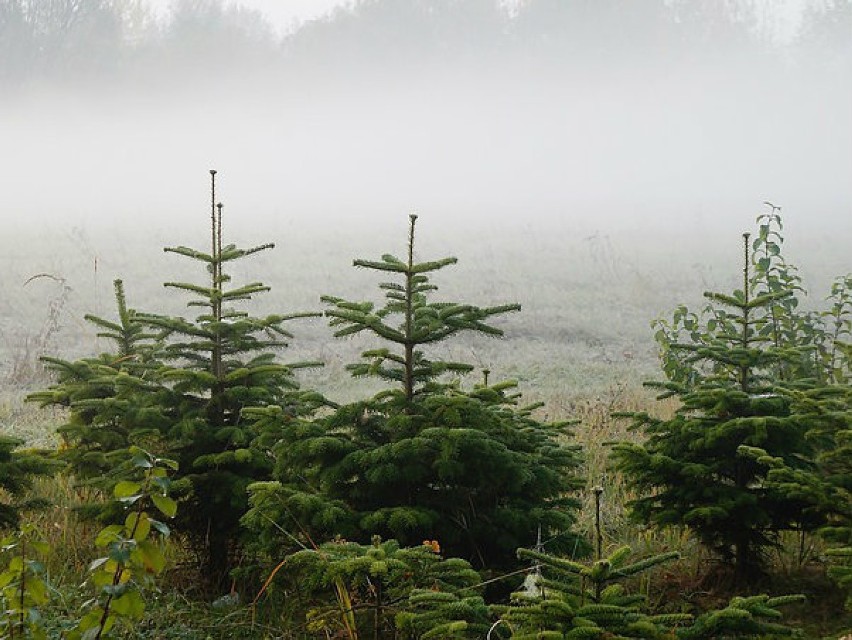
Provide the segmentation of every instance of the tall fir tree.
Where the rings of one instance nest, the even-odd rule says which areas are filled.
[[[276,482],[253,486],[252,508],[246,519],[268,551],[290,543],[279,534],[281,528],[298,537],[320,540],[339,534],[366,542],[375,533],[409,546],[425,539],[437,539],[448,554],[470,560],[475,566],[495,568],[515,564],[515,549],[531,539],[540,525],[553,540],[553,548],[567,547],[575,540],[570,531],[577,505],[570,494],[579,484],[574,472],[579,460],[575,448],[562,444],[566,424],[544,424],[533,418],[532,407],[518,407],[511,383],[478,386],[469,392],[442,375],[469,372],[473,366],[428,356],[426,350],[464,331],[499,337],[503,331],[488,323],[489,319],[520,308],[516,303],[484,308],[462,303],[431,301],[436,288],[428,276],[457,262],[455,257],[417,263],[414,258],[416,216],[411,215],[406,259],[385,254],[380,261],[356,260],[354,265],[399,279],[379,284],[386,298],[384,306],[327,296],[328,315],[338,337],[364,332],[375,336],[380,344],[362,354],[365,361],[348,367],[353,375],[376,377],[393,385],[369,399],[343,406],[318,421],[293,420],[276,408],[252,413],[276,441]]]
[[[234,287],[226,270],[228,265],[275,246],[271,243],[244,249],[223,242],[223,204],[216,202],[216,170],[211,170],[210,251],[202,251],[180,246],[164,250],[204,265],[208,274],[207,283],[166,282],[166,287],[192,295],[189,308],[201,308],[204,312],[194,319],[149,315],[144,321],[161,331],[165,343],[158,355],[165,364],[156,374],[163,384],[156,401],[165,413],[167,427],[162,434],[166,444],[166,454],[180,464],[173,488],[183,501],[174,529],[191,537],[205,572],[215,586],[225,580],[238,547],[239,521],[247,507],[246,487],[252,482],[267,479],[273,466],[265,451],[253,446],[257,433],[253,423],[242,418],[242,408],[274,405],[291,415],[309,412],[322,400],[313,394],[301,392],[293,373],[296,368],[318,364],[305,362],[285,365],[276,361],[276,351],[286,346],[291,335],[283,326],[289,320],[319,315],[310,313],[276,314],[258,318],[235,306],[271,289],[258,281]]]
[[[749,234],[744,234],[743,288],[731,294],[706,293],[712,309],[704,326],[696,322],[693,341],[667,345],[678,359],[679,366],[671,369],[671,381],[660,385],[664,396],[676,395],[682,403],[673,418],[661,421],[645,413],[631,413],[632,429],[643,431],[648,438],[642,443],[618,443],[613,452],[616,464],[645,494],[631,504],[633,515],[640,521],[663,525],[689,526],[704,543],[734,565],[739,583],[760,575],[763,549],[774,543],[775,533],[787,529],[813,529],[821,522],[821,514],[808,512],[806,500],[765,483],[769,468],[754,457],[738,454],[740,446],[760,447],[793,468],[811,468],[815,447],[804,437],[809,426],[792,410],[793,398],[776,384],[776,375],[785,366],[801,363],[801,350],[791,344],[775,345],[767,328],[772,322],[772,311],[795,293],[781,289],[753,296]],[[699,373],[693,368],[695,364],[704,365]]]

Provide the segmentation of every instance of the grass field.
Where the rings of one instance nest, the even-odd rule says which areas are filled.
[[[634,495],[630,486],[607,466],[608,441],[636,437],[611,415],[614,411],[649,410],[665,417],[675,408],[671,401],[657,403],[640,382],[660,377],[650,322],[683,301],[698,310],[705,290],[728,290],[738,283],[739,232],[750,229],[752,222],[695,236],[675,237],[676,230],[614,228],[608,232],[566,221],[535,224],[509,223],[499,226],[431,224],[426,216],[420,226],[420,259],[455,255],[461,262],[436,278],[444,297],[485,305],[520,301],[524,310],[500,321],[505,339],[458,338],[441,354],[491,371],[491,380],[515,379],[528,402],[542,402],[541,417],[576,420],[574,441],[583,446],[588,487],[605,487],[603,517],[607,547],[628,543],[640,554],[678,548],[687,559],[652,576],[660,607],[672,593],[692,602],[712,597],[713,590],[707,559],[687,533],[641,528],[627,521],[624,506]],[[62,411],[38,409],[22,401],[27,392],[49,384],[36,359],[45,353],[71,359],[105,349],[82,317],[87,313],[113,317],[112,279],[124,279],[129,305],[144,311],[184,314],[183,301],[162,289],[163,280],[198,279],[179,259],[161,252],[164,245],[205,246],[202,219],[197,229],[68,228],[13,229],[3,236],[0,257],[0,422],[3,432],[23,438],[29,446],[56,447],[54,428],[64,420]],[[273,241],[279,246],[244,264],[234,280],[262,280],[274,288],[253,305],[256,312],[320,310],[319,295],[334,294],[351,300],[376,299],[376,281],[351,267],[353,257],[373,258],[387,252],[403,253],[405,216],[375,231],[344,223],[329,227],[281,225],[251,231],[241,228],[225,238],[242,245]],[[159,595],[144,634],[150,638],[265,637],[262,625],[251,630],[251,611],[242,608],[216,612],[192,600],[191,558],[177,544],[172,551],[177,567],[166,581],[185,588]],[[57,555],[49,569],[62,594],[58,607],[72,610],[82,596],[75,589],[89,560],[95,526],[79,521],[71,510],[81,491],[68,477],[40,481],[36,490],[57,505],[38,516]],[[282,361],[321,360],[326,366],[300,376],[304,386],[319,389],[336,401],[353,400],[374,389],[363,381],[350,379],[344,367],[371,343],[363,338],[335,340],[322,319],[293,323],[294,343],[282,355]],[[817,637],[832,637],[852,627],[852,619],[839,616],[839,602],[820,578],[817,547],[810,550],[803,567],[778,562],[778,582],[769,588],[817,590],[823,600],[793,613]],[[789,237],[787,258],[808,268],[803,270],[813,301],[822,298],[832,277],[850,269],[844,243],[824,244],[826,235],[813,231]],[[592,492],[584,491],[581,530],[593,531]]]

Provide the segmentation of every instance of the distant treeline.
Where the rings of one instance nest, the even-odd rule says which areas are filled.
[[[260,13],[223,0],[175,0],[162,16],[154,12],[145,0],[0,0],[0,82],[5,88],[47,82],[93,80],[152,82],[186,77],[192,71],[200,83],[212,81],[206,73],[301,71],[347,72],[365,68],[419,69],[427,65],[502,63],[587,67],[737,55],[768,57],[786,61],[802,59],[847,65],[852,57],[852,0],[828,0],[810,3],[794,33],[784,26],[787,19],[780,3],[739,0],[531,0],[511,4],[497,0],[361,0],[281,36]]]

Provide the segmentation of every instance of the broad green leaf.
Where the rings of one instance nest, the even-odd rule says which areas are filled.
[[[146,540],[139,544],[139,549],[142,561],[146,571],[155,574],[160,574],[164,569],[166,564],[166,560],[161,547],[157,544],[150,540]]]
[[[97,536],[94,544],[98,547],[105,547],[109,544],[114,542],[120,537],[122,530],[122,526],[118,525],[110,525],[101,530]]]
[[[163,537],[168,537],[170,534],[170,529],[167,524],[158,520],[149,519],[152,528],[159,532]]]
[[[144,613],[145,607],[144,601],[138,591],[134,589],[130,589],[119,597],[114,599],[111,604],[111,609],[117,614],[132,619],[140,619]]]
[[[141,483],[130,481],[120,481],[115,486],[113,490],[114,497],[120,500],[136,495],[141,488]]]
[[[141,513],[133,512],[127,515],[125,522],[125,534],[138,542],[145,539],[150,532],[151,526],[147,513],[143,512]]]
[[[114,543],[110,545],[108,554],[110,559],[119,564],[123,565],[127,563],[130,557],[131,551],[129,544],[123,543]]]
[[[158,458],[154,461],[158,466],[162,466],[172,470],[177,471],[179,466],[178,463],[174,460],[166,458]]]
[[[144,454],[137,454],[132,459],[132,463],[134,467],[139,468],[149,468],[154,467],[148,455]]]
[[[166,517],[171,518],[175,516],[177,512],[177,503],[172,499],[170,497],[157,494],[152,494],[151,499],[154,504],[161,513]]]

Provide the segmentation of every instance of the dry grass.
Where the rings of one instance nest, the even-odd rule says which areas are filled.
[[[0,389],[0,425],[3,433],[25,440],[26,446],[38,448],[55,448],[59,441],[55,430],[64,421],[67,414],[65,410],[56,407],[40,408],[35,405],[24,402],[25,390],[15,387]]]
[[[67,474],[58,474],[53,477],[37,479],[32,494],[45,499],[52,505],[48,508],[28,514],[27,518],[37,526],[44,536],[51,550],[51,554],[46,563],[52,584],[58,587],[65,585],[78,585],[84,579],[88,565],[94,559],[96,551],[94,544],[95,537],[102,527],[99,523],[82,519],[74,509],[90,497],[90,492],[78,486],[75,480]]]

